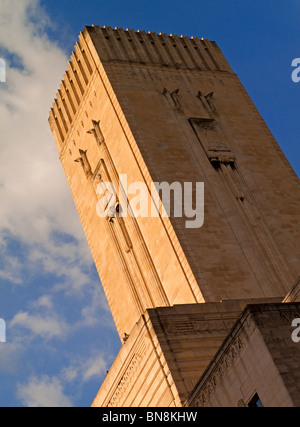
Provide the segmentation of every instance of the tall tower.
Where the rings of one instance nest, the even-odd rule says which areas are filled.
[[[181,406],[186,402],[195,385],[247,304],[254,302],[281,302],[297,282],[300,270],[300,191],[299,180],[236,75],[232,70],[215,42],[203,39],[93,26],[84,29],[79,38],[50,113],[49,121],[59,152],[61,161],[123,345],[93,404],[97,406]],[[187,215],[163,215],[162,210],[154,216],[145,208],[140,216],[131,215],[127,188],[138,183],[145,188],[149,207],[153,201],[152,182],[175,184],[184,189],[184,183],[192,183],[194,202],[196,197],[196,183],[204,183],[204,223],[196,224],[197,216],[187,224]],[[117,192],[115,200],[108,183],[112,183]]]

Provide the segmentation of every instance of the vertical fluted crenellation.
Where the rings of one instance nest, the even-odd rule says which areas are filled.
[[[91,76],[96,67],[97,58],[94,58],[88,44],[91,40],[96,50],[101,62],[120,62],[191,70],[233,72],[216,43],[209,40],[185,36],[169,35],[162,33],[148,32],[130,29],[125,30],[117,28],[93,26],[86,28],[80,35],[73,52],[62,82],[50,113],[49,122],[57,138],[58,147],[62,147],[85,92]]]
[[[50,125],[55,134],[59,148],[61,148],[74,119],[77,110],[93,72],[93,61],[82,33],[81,33],[78,41],[72,54],[66,71],[64,75],[50,112],[49,119]]]
[[[131,29],[125,30],[117,28],[94,26],[92,27],[87,27],[87,31],[96,42],[97,48],[101,61],[124,61],[134,63],[150,64],[180,68],[196,69],[214,71],[224,71],[233,72],[215,43],[205,39],[200,40],[198,37],[191,37],[172,35],[168,35],[164,33],[160,33],[140,31],[135,31]]]

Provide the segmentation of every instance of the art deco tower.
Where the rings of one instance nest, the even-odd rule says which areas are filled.
[[[61,161],[123,345],[94,402],[94,406],[181,406],[186,402],[195,386],[247,304],[280,303],[290,292],[297,296],[297,281],[300,270],[300,191],[299,180],[236,75],[232,70],[215,42],[202,39],[93,26],[85,28],[79,38],[50,113],[49,122],[58,148]],[[121,187],[114,205],[107,209],[105,218],[100,218],[96,211],[99,201],[98,186],[110,181],[119,190],[119,175],[127,175],[127,186],[138,181],[146,186],[150,200],[151,182],[184,183],[203,182],[205,187],[205,219],[202,228],[186,228],[186,217],[121,216],[120,212],[129,204]],[[104,200],[109,205],[109,190]]]

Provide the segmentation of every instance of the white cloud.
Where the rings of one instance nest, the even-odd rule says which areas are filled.
[[[5,280],[6,281],[16,284],[20,284],[23,282],[22,277],[22,268],[19,259],[15,257],[7,255],[6,253],[2,252],[2,262],[3,266],[0,270],[0,278]]]
[[[77,377],[78,379],[78,369],[75,368],[77,367],[70,366],[72,367],[64,368],[62,370],[61,375],[63,379],[63,381],[68,383],[74,381]]]
[[[62,382],[71,382],[75,380],[75,379],[84,382],[86,382],[95,377],[99,379],[107,370],[107,362],[105,357],[102,353],[100,354],[94,354],[87,358],[81,359],[76,357],[68,368],[63,368],[60,377]]]
[[[95,358],[91,358],[85,362],[85,371],[83,375],[83,379],[84,381],[88,381],[93,377],[101,378],[99,377],[106,371],[107,367],[106,362],[103,356],[104,355],[100,355]]]
[[[17,391],[17,396],[22,402],[23,406],[30,407],[72,407],[73,405],[69,398],[65,395],[63,391],[63,387],[59,379],[55,377],[51,378],[47,376],[44,376],[41,378],[34,377],[29,380],[27,384],[18,384]]]
[[[64,391],[64,386],[75,381],[79,382],[81,385],[95,377],[99,379],[105,372],[107,368],[107,364],[104,356],[101,354],[86,359],[78,358],[67,368],[63,368],[58,375],[51,377],[44,375],[39,377],[35,376],[29,379],[27,383],[23,384],[19,383],[17,386],[17,398],[21,401],[23,406],[30,407],[70,407],[74,405]]]
[[[50,238],[45,245],[39,244],[32,247],[30,252],[28,255],[28,264],[34,270],[38,268],[42,270],[44,273],[51,274],[57,277],[63,285],[54,287],[56,291],[63,289],[68,293],[80,292],[85,285],[90,285],[92,280],[90,276],[90,272],[89,267],[92,263],[92,258],[87,245],[80,245],[76,240],[71,243],[56,242]]]
[[[49,236],[54,231],[68,233],[81,241],[86,251],[86,244],[70,192],[58,157],[58,153],[48,125],[48,113],[67,63],[66,54],[53,42],[46,37],[46,25],[47,19],[39,5],[39,0],[0,0],[0,47],[6,52],[7,74],[7,82],[0,85],[0,128],[1,132],[0,147],[1,162],[0,175],[0,229],[31,244],[40,243],[47,247]],[[17,58],[22,67],[15,67],[12,58]]]
[[[53,308],[53,305],[52,296],[48,295],[43,295],[36,301],[32,304],[35,307],[40,308],[40,307],[44,308],[49,309],[49,310]]]
[[[46,339],[50,339],[56,337],[61,337],[65,335],[68,330],[68,326],[64,320],[58,318],[58,316],[52,316],[32,315],[27,312],[18,312],[11,321],[9,325],[11,328],[17,326],[29,330],[33,337],[36,336],[40,336]]]

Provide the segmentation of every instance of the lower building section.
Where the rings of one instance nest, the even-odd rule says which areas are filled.
[[[300,345],[292,340],[292,323],[295,318],[300,318],[300,303],[280,303],[280,301],[269,300],[228,301],[213,303],[182,305],[147,310],[136,325],[129,336],[124,337],[125,342],[111,368],[92,405],[96,407],[159,407],[244,406],[253,405],[274,406],[300,406],[300,374],[297,370],[300,358]]]
[[[184,405],[190,407],[251,407],[255,406],[276,407],[300,407],[300,373],[299,369],[300,351],[300,328],[297,334],[297,328],[300,324],[300,303],[268,304],[250,305],[246,308],[220,348]]]

